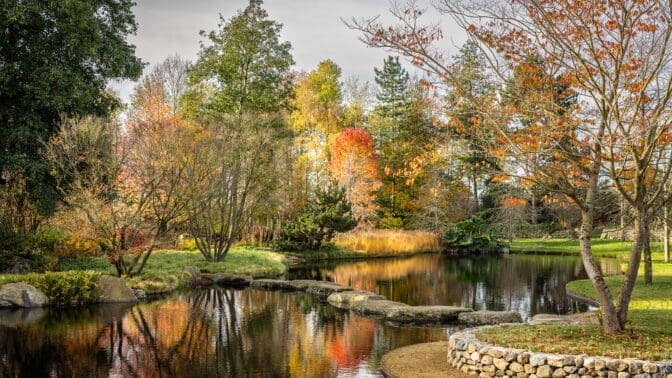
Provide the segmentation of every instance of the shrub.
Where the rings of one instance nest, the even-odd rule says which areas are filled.
[[[483,218],[473,216],[454,225],[447,226],[442,238],[445,248],[452,251],[463,252],[475,252],[486,253],[500,250],[506,246],[506,244],[499,233],[489,227],[488,223]]]
[[[353,229],[359,223],[352,217],[351,208],[345,197],[345,190],[332,184],[327,190],[316,190],[316,199],[306,206],[294,221],[284,221],[281,227],[279,239],[273,243],[274,249],[294,251],[312,249],[317,249],[325,242],[329,242],[336,232],[345,232]]]
[[[25,282],[35,287],[46,295],[49,299],[51,304],[59,306],[64,306],[93,303],[96,302],[99,296],[99,290],[96,279],[100,276],[100,272],[86,271],[70,271],[68,272],[47,272],[43,274],[11,275],[2,276],[0,283],[21,282]]]

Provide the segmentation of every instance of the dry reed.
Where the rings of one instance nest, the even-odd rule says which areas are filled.
[[[360,230],[337,235],[334,240],[335,245],[340,248],[361,251],[371,255],[406,254],[424,252],[432,252],[441,250],[440,239],[438,234],[429,231],[407,230]]]

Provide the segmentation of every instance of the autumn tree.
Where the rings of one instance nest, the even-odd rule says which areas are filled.
[[[281,115],[287,104],[290,90],[288,70],[293,63],[289,42],[281,42],[279,36],[282,24],[269,20],[260,0],[250,0],[249,5],[229,20],[220,15],[221,22],[218,30],[200,34],[209,38],[209,45],[202,44],[198,59],[189,71],[190,88],[184,96],[185,114],[202,125],[203,133],[194,152],[194,160],[189,175],[192,185],[188,194],[188,225],[200,251],[210,262],[224,259],[230,248],[239,238],[243,228],[254,215],[257,208],[275,187],[277,180],[275,166],[278,144],[285,140],[286,128]]]
[[[343,103],[342,87],[340,82],[341,74],[341,68],[329,59],[319,63],[317,68],[304,75],[298,77],[294,87],[295,97],[291,100],[292,110],[290,121],[290,126],[295,134],[294,144],[296,157],[294,172],[296,179],[304,183],[302,191],[305,198],[316,187],[327,184],[329,180],[327,166],[329,159],[329,145],[342,129]]]
[[[331,146],[331,160],[329,164],[329,171],[341,187],[345,188],[346,198],[352,205],[352,214],[362,224],[374,225],[377,215],[377,206],[374,201],[376,197],[376,192],[381,185],[378,174],[377,158],[373,139],[364,129],[346,129],[340,133]]]
[[[531,164],[531,157],[549,153],[553,159],[542,159],[543,164],[534,167],[532,179],[544,183],[557,192],[566,195],[582,210],[580,241],[584,265],[600,299],[605,333],[623,332],[642,250],[648,241],[649,205],[662,194],[662,185],[646,186],[668,176],[670,164],[664,164],[670,124],[666,110],[669,105],[672,87],[669,74],[670,8],[657,1],[594,2],[574,1],[560,3],[548,1],[521,0],[512,2],[496,1],[483,2],[437,1],[437,9],[450,16],[474,38],[482,42],[488,54],[489,66],[503,82],[513,77],[514,69],[531,70],[528,75],[518,75],[518,80],[527,80],[533,89],[513,107],[511,102],[480,111],[495,128],[502,147],[518,160]],[[592,253],[590,237],[594,226],[595,208],[603,168],[607,171],[623,197],[632,205],[635,216],[635,237],[625,275],[615,304]],[[422,25],[417,21],[423,11],[412,5],[407,8],[397,6],[392,10],[399,23],[389,28],[375,20],[355,20],[351,25],[361,30],[367,43],[400,51],[429,73],[453,85],[452,71],[442,58],[443,53],[435,42],[443,37],[439,27]],[[554,88],[564,88],[562,92],[576,92],[585,100],[567,110],[560,111]],[[530,57],[544,64],[526,65],[524,60]],[[522,119],[536,120],[523,124]]]

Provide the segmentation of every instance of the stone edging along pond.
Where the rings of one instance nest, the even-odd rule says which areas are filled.
[[[452,334],[449,339],[448,348],[448,362],[453,367],[465,373],[482,377],[493,377],[497,376],[541,378],[557,378],[564,377],[573,378],[596,377],[619,378],[672,378],[672,361],[653,362],[635,359],[617,359],[606,357],[595,357],[584,355],[569,355],[538,353],[534,353],[524,350],[500,347],[479,341],[476,337],[476,333],[480,330],[491,326],[467,329]]]

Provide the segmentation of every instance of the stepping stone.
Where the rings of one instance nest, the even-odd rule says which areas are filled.
[[[511,311],[495,311],[479,310],[481,311],[469,312],[463,312],[458,315],[458,321],[460,324],[471,325],[489,325],[505,323],[522,323],[522,317],[519,312]]]
[[[270,290],[295,290],[295,287],[290,284],[290,281],[285,280],[273,279],[256,279],[258,280],[253,280],[250,284],[251,287],[256,288]]]
[[[400,307],[387,312],[385,316],[386,320],[396,323],[421,325],[430,324],[453,322],[457,320],[460,313],[473,311],[472,309],[452,306],[444,306],[439,305],[435,306],[416,306]]]
[[[355,302],[371,300],[385,300],[385,297],[372,292],[366,291],[347,291],[341,292],[334,293],[328,296],[327,301],[332,305],[338,308],[349,309]]]
[[[326,300],[331,294],[335,293],[351,291],[354,290],[350,287],[343,286],[330,282],[318,282],[314,284],[307,287],[306,292],[311,295],[315,296],[322,300]]]
[[[367,300],[365,301],[357,301],[350,306],[351,310],[360,315],[370,317],[377,317],[381,318],[386,316],[387,313],[398,310],[401,308],[407,308],[411,306],[398,302],[386,300]]]

